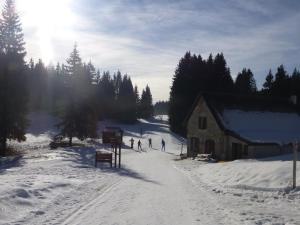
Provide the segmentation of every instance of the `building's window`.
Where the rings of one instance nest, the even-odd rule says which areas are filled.
[[[244,156],[248,156],[248,145],[244,145],[244,153],[243,151],[244,155]]]
[[[207,127],[207,118],[205,117],[199,117],[198,124],[198,128],[201,129],[206,129]]]

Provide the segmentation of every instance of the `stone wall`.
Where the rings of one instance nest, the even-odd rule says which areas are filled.
[[[204,153],[205,149],[205,142],[208,140],[213,140],[215,144],[215,154],[216,158],[224,160],[225,159],[225,155],[226,137],[223,132],[218,125],[214,117],[210,111],[208,107],[203,98],[200,98],[196,107],[195,107],[193,112],[189,119],[187,126],[188,149],[188,153],[190,157],[194,154],[191,150],[190,143],[190,139],[194,137],[199,139],[199,153]],[[198,121],[200,116],[207,118],[207,128],[203,130],[198,128]]]

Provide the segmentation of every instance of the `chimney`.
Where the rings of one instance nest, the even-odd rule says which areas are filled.
[[[289,99],[290,101],[293,105],[297,105],[297,96],[296,95],[292,95],[292,97],[291,95]]]

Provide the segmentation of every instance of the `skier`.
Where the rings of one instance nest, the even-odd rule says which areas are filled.
[[[164,151],[165,151],[165,142],[163,138],[161,142],[162,146],[161,150]]]
[[[138,150],[141,150],[142,152],[141,141],[139,139],[138,144]]]
[[[148,139],[149,147],[150,148],[152,148],[152,139],[150,138]]]
[[[133,149],[134,141],[134,139],[132,137],[130,140],[131,145],[131,149]]]

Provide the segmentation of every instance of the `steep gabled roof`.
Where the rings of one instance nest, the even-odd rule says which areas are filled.
[[[202,93],[197,98],[190,113],[185,121],[187,122],[195,107],[198,103],[201,97],[203,98],[210,110],[219,126],[225,133],[251,144],[277,144],[288,143],[300,138],[300,117],[297,108],[288,99],[278,98],[273,98],[261,96],[238,95],[219,93]]]

